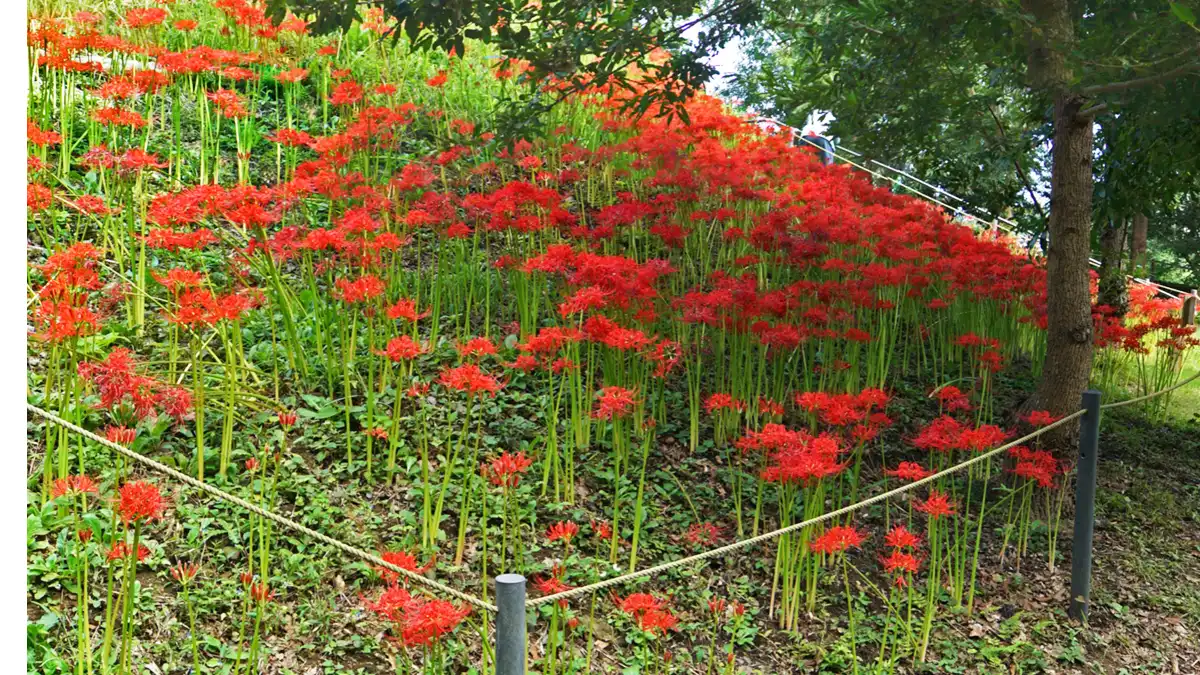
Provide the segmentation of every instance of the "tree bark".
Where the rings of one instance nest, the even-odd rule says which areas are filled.
[[[1109,221],[1100,236],[1101,260],[1098,304],[1112,307],[1113,315],[1123,317],[1128,310],[1129,298],[1122,260],[1123,262],[1125,234],[1125,218],[1118,221]]]
[[[1041,378],[1034,394],[1023,408],[1027,410],[1047,410],[1056,415],[1067,414],[1079,409],[1082,392],[1088,384],[1093,358],[1093,329],[1089,283],[1090,232],[1093,182],[1092,171],[1093,134],[1091,119],[1078,119],[1078,113],[1086,100],[1070,91],[1056,95],[1052,163],[1051,202],[1049,225],[1050,242],[1047,258],[1048,316],[1047,349]],[[1055,446],[1070,445],[1071,433],[1059,434]],[[1065,425],[1059,429],[1071,429],[1073,425]]]
[[[1145,276],[1148,231],[1148,217],[1142,213],[1136,213],[1132,219],[1131,255],[1130,262],[1130,274],[1134,276]]]
[[[1090,236],[1093,186],[1092,161],[1093,145],[1093,119],[1078,114],[1087,104],[1086,98],[1072,90],[1073,74],[1066,58],[1075,44],[1074,20],[1070,0],[1024,0],[1023,5],[1035,18],[1029,38],[1028,70],[1032,88],[1054,101],[1051,193],[1047,261],[1048,316],[1047,349],[1040,380],[1032,397],[1022,406],[1022,410],[1047,410],[1056,416],[1071,413],[1080,407],[1081,395],[1089,381],[1093,355],[1093,330],[1089,281]],[[1078,427],[1068,424],[1043,437],[1048,445],[1062,451],[1071,446]]]

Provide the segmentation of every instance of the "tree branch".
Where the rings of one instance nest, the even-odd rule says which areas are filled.
[[[1086,120],[1094,117],[1106,111],[1109,107],[1107,103],[1101,103],[1082,109],[1076,114],[1076,118],[1080,120]]]
[[[1170,70],[1156,75],[1133,79],[1124,81],[1086,87],[1080,90],[1081,95],[1090,97],[1101,94],[1118,92],[1165,82],[1200,68],[1200,62],[1189,62]]]

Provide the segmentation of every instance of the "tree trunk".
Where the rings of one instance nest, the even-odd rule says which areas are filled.
[[[1090,232],[1093,182],[1092,169],[1093,134],[1091,119],[1080,120],[1077,114],[1086,101],[1075,94],[1065,92],[1056,96],[1052,161],[1051,204],[1049,224],[1050,239],[1047,260],[1048,314],[1047,349],[1041,378],[1034,394],[1023,408],[1027,410],[1047,410],[1056,415],[1063,415],[1079,410],[1082,393],[1088,383],[1092,365],[1093,329],[1089,283]],[[1058,434],[1056,446],[1069,445],[1072,433]],[[1070,430],[1074,425],[1065,425],[1059,429]]]
[[[1086,99],[1071,89],[1074,77],[1066,57],[1075,44],[1074,18],[1069,0],[1024,0],[1023,5],[1035,18],[1029,37],[1028,69],[1032,88],[1052,98],[1054,105],[1051,191],[1047,261],[1048,316],[1047,347],[1041,378],[1032,397],[1022,406],[1022,410],[1047,410],[1058,416],[1078,410],[1091,373],[1093,331],[1089,282],[1090,230],[1092,215],[1093,176],[1092,171],[1093,119],[1081,119],[1078,112],[1087,105]],[[1062,450],[1069,447],[1079,428],[1069,423],[1043,438],[1049,446]]]
[[[1130,262],[1130,274],[1137,277],[1146,277],[1148,224],[1148,217],[1142,213],[1136,213],[1132,219],[1131,255]]]
[[[1109,220],[1100,236],[1101,260],[1098,304],[1111,307],[1113,315],[1123,317],[1128,310],[1129,297],[1122,264],[1125,238],[1125,219],[1116,222]]]

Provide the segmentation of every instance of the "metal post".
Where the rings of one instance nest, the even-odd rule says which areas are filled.
[[[1081,621],[1086,619],[1089,606],[1093,540],[1101,394],[1095,390],[1088,390],[1083,393],[1082,402],[1085,414],[1080,421],[1080,452],[1078,460],[1074,531],[1072,551],[1071,599],[1068,616]]]
[[[496,577],[496,604],[498,610],[496,628],[496,675],[524,675],[526,656],[526,578],[518,574],[502,574]]]

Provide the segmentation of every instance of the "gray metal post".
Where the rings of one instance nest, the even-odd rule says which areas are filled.
[[[526,656],[526,578],[518,574],[502,574],[496,577],[496,604],[498,610],[496,628],[496,675],[524,675]]]
[[[1086,413],[1080,420],[1080,452],[1078,460],[1074,531],[1072,550],[1071,598],[1068,616],[1081,621],[1086,619],[1089,607],[1093,541],[1101,395],[1098,390],[1088,390],[1083,393],[1082,403]]]

